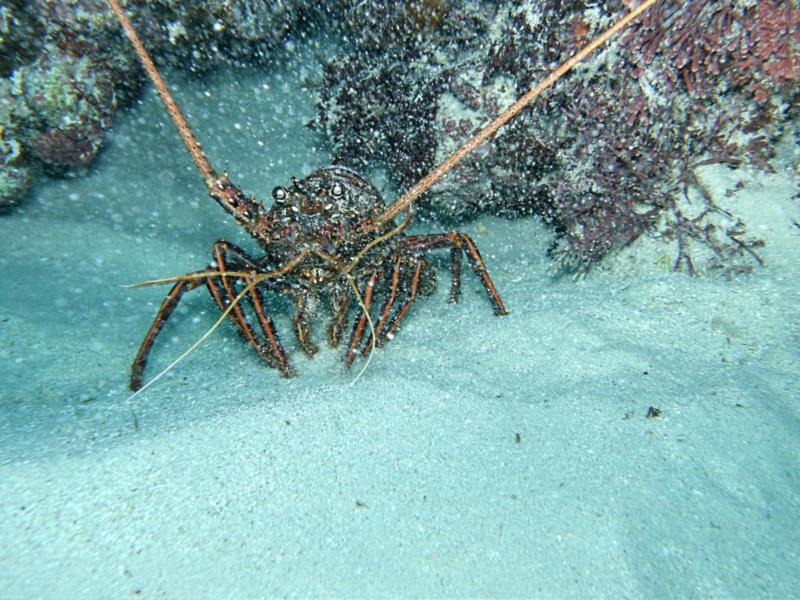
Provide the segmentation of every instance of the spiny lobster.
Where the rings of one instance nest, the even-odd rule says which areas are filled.
[[[412,220],[410,209],[416,200],[474,149],[489,138],[556,81],[657,1],[646,0],[583,48],[477,134],[394,203],[386,208],[376,188],[354,171],[341,166],[323,167],[302,180],[292,178],[290,187],[276,187],[272,193],[274,201],[269,208],[245,194],[224,175],[219,175],[212,167],[118,1],[108,0],[159,94],[211,195],[261,246],[265,255],[256,258],[226,240],[216,242],[212,249],[213,261],[206,270],[148,283],[175,283],[161,305],[133,363],[130,386],[135,391],[141,388],[148,355],[160,331],[186,292],[204,285],[221,312],[228,317],[263,360],[287,378],[296,374],[267,309],[267,292],[290,298],[295,306],[293,326],[298,344],[309,357],[319,350],[310,338],[311,323],[321,303],[327,303],[332,316],[327,335],[332,346],[339,344],[354,297],[362,310],[352,326],[345,363],[348,367],[358,355],[390,341],[416,299],[433,291],[436,275],[425,256],[430,250],[449,249],[452,280],[449,299],[455,303],[459,297],[463,255],[484,287],[496,315],[508,314],[477,248],[469,236],[459,232],[414,236],[405,233]],[[377,297],[384,298],[374,323],[370,313]],[[405,217],[399,225],[394,220],[405,212]],[[259,331],[251,324],[257,320]]]

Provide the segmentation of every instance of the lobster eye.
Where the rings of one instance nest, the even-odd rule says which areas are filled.
[[[331,195],[334,197],[341,197],[344,193],[343,187],[342,186],[339,182],[335,182],[331,188]]]
[[[286,189],[280,186],[278,186],[273,189],[272,194],[275,200],[280,202],[286,199],[288,195],[288,193]]]

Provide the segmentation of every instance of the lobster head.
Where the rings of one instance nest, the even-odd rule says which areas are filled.
[[[360,232],[364,225],[384,212],[385,206],[377,189],[359,174],[346,167],[334,166],[319,169],[300,181],[293,177],[289,187],[280,186],[273,189],[274,202],[264,215],[265,221],[269,223],[267,244],[292,246],[296,248],[308,244],[318,245],[321,250],[330,251],[352,242],[361,237]]]

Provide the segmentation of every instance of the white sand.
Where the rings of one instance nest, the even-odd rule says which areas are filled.
[[[233,597],[282,596],[797,597],[800,593],[800,454],[800,344],[798,244],[796,185],[786,164],[776,176],[751,175],[743,201],[758,233],[767,240],[765,268],[733,281],[660,272],[637,250],[618,259],[631,265],[575,282],[548,276],[547,233],[534,221],[483,220],[468,229],[479,245],[512,315],[495,318],[478,284],[469,276],[461,304],[447,305],[448,272],[442,268],[437,295],[419,302],[402,331],[352,388],[340,365],[342,351],[325,348],[313,362],[294,355],[303,376],[287,382],[265,367],[227,325],[162,382],[131,401],[126,390],[129,364],[166,289],[129,290],[120,285],[204,267],[211,243],[220,238],[249,244],[209,199],[152,95],[139,108],[122,116],[93,176],[42,186],[23,208],[0,220],[0,359],[0,597]],[[314,109],[305,101],[275,109],[277,100],[299,94],[297,84],[237,75],[180,87],[178,95],[214,161],[247,190],[266,198],[272,187],[324,165],[328,159],[303,125]],[[170,361],[212,324],[216,314],[203,291],[192,294],[156,348],[150,376]],[[706,174],[722,190],[725,171]],[[289,342],[288,310],[278,324]],[[660,418],[645,418],[650,405],[661,410]]]

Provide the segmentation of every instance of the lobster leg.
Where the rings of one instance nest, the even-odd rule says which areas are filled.
[[[450,250],[451,268],[451,288],[449,302],[452,303],[457,303],[460,295],[461,281],[461,271],[462,253],[459,248],[454,247]]]
[[[332,307],[333,317],[328,329],[328,337],[331,347],[336,347],[340,341],[341,335],[341,331],[344,327],[350,303],[351,297],[350,293],[334,293],[331,301]]]
[[[448,247],[452,249],[451,256],[451,266],[453,274],[453,284],[450,297],[451,301],[457,301],[460,289],[460,260],[453,258],[452,252],[464,251],[475,273],[480,279],[484,288],[493,304],[495,315],[507,315],[508,313],[499,294],[496,289],[483,260],[475,244],[468,235],[456,231],[444,234],[423,235],[405,237],[399,241],[401,249],[407,252],[415,252]]]
[[[202,285],[203,279],[181,280],[173,286],[162,303],[153,322],[150,327],[134,360],[131,368],[130,389],[137,392],[142,386],[142,381],[149,354],[156,338],[175,309],[184,293],[192,290]]]
[[[381,347],[394,337],[396,331],[407,314],[417,297],[423,268],[426,263],[421,260],[417,262],[416,267],[410,281],[410,285],[407,298],[405,302],[396,313],[389,323],[388,329],[376,340],[377,345]]]
[[[271,366],[276,367],[284,377],[290,377],[295,374],[275,330],[273,322],[265,312],[263,298],[255,286],[251,286],[247,295],[268,344],[262,343],[247,319],[241,300],[228,314],[229,318],[237,327],[256,352]],[[252,262],[242,250],[226,241],[219,241],[213,245],[214,258],[218,269],[223,272],[230,270],[238,270],[238,266],[252,267]],[[221,311],[225,312],[238,295],[237,289],[227,276],[223,275],[219,277],[210,277],[205,280],[210,294]],[[234,255],[234,260],[228,261],[228,254]]]
[[[278,369],[283,377],[294,377],[296,373],[289,363],[286,352],[282,345],[275,329],[273,320],[265,313],[263,297],[259,289],[253,286],[250,291],[250,297],[254,311],[259,321],[262,330],[268,342],[276,363]]]
[[[362,299],[363,305],[361,309],[362,313],[360,317],[355,324],[351,338],[348,352],[345,361],[345,367],[349,368],[356,356],[367,325],[368,319],[367,314],[369,313],[372,302],[375,285],[380,275],[379,271],[375,271],[369,279],[366,284]]]
[[[374,329],[373,335],[377,343],[381,333],[388,322],[395,304],[397,298],[401,271],[402,256],[398,255],[392,270],[389,293],[380,312],[380,318]],[[362,350],[362,355],[365,355],[371,347],[371,344],[367,343]]]
[[[298,342],[305,353],[309,356],[315,355],[319,349],[310,339],[310,331],[309,324],[314,315],[317,298],[313,296],[309,290],[304,290],[297,294],[295,305],[295,315],[293,320],[293,324]]]

